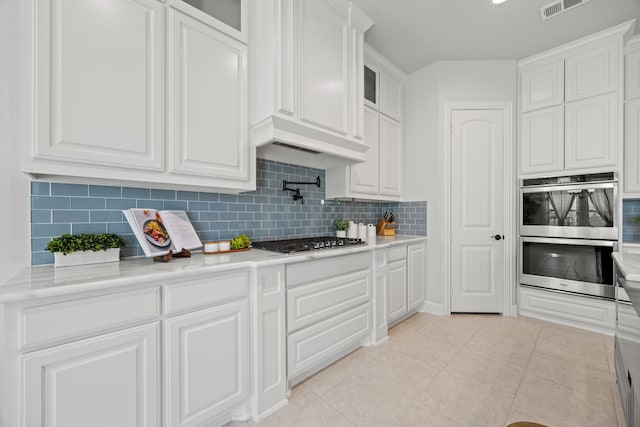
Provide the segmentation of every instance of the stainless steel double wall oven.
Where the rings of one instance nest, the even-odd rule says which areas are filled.
[[[520,190],[520,284],[611,299],[615,296],[612,253],[617,250],[618,239],[617,208],[617,180],[614,173],[594,174],[521,180]]]

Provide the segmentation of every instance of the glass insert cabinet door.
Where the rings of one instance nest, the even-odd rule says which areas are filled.
[[[590,227],[607,227],[612,228],[614,224],[614,216],[615,196],[613,187],[605,188],[591,188],[569,187],[570,188],[552,189],[542,191],[538,190],[525,190],[522,194],[522,225],[531,226]]]
[[[248,23],[248,0],[177,0],[174,4],[175,7],[183,12],[202,19],[207,23],[241,40],[248,41],[247,27]]]

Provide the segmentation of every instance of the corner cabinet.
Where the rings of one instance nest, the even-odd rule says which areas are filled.
[[[624,41],[633,28],[633,22],[628,22],[596,34],[519,61],[520,133],[519,137],[520,175],[532,175],[543,176],[553,174],[621,170],[621,146],[619,136],[622,132],[621,108],[623,53]]]
[[[327,198],[350,198],[374,200],[399,200],[402,194],[403,148],[402,115],[404,73],[367,45],[365,49],[364,84],[364,144],[369,147],[365,154],[365,162],[327,169],[326,175],[327,189]]]
[[[33,70],[32,79],[25,81],[25,93],[33,93],[25,120],[29,130],[23,150],[23,171],[35,177],[95,182],[134,183],[170,188],[207,187],[226,192],[247,191],[255,188],[254,153],[250,149],[248,133],[248,110],[247,27],[241,31],[216,19],[206,7],[195,1],[163,3],[156,0],[125,1],[117,0],[109,2],[109,13],[105,13],[102,3],[75,1],[38,2],[30,0],[24,16],[34,16],[22,26],[26,39],[33,39],[32,52],[26,56],[25,66]],[[248,21],[247,0],[237,0],[239,21]]]
[[[252,87],[251,138],[254,145],[261,146],[276,141],[285,145],[291,141],[311,151],[327,152],[355,161],[363,161],[366,148],[362,143],[362,115],[363,77],[362,72],[364,32],[374,23],[351,2],[342,0],[295,1],[291,0],[251,0],[251,81]],[[269,158],[273,146],[267,145],[261,153],[262,157]]]

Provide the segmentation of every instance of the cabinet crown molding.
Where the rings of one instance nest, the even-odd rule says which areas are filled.
[[[579,39],[567,43],[523,59],[518,61],[518,67],[526,66],[533,62],[537,62],[556,57],[561,57],[569,51],[597,41],[613,38],[623,37],[623,44],[628,42],[634,31],[636,18],[618,25]]]

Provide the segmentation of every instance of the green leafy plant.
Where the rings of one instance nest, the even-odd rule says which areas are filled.
[[[336,219],[335,221],[334,219],[333,226],[334,228],[339,231],[344,231],[348,229],[349,225],[349,221],[341,219]]]
[[[251,244],[251,240],[245,234],[241,234],[241,235],[236,237],[232,239],[230,243],[231,249],[242,249],[250,246]]]
[[[47,245],[45,249],[53,253],[60,252],[66,255],[73,252],[84,251],[97,251],[115,248],[121,249],[125,247],[126,241],[121,236],[114,234],[96,234],[86,233],[78,235],[65,234],[59,237],[53,238]]]

